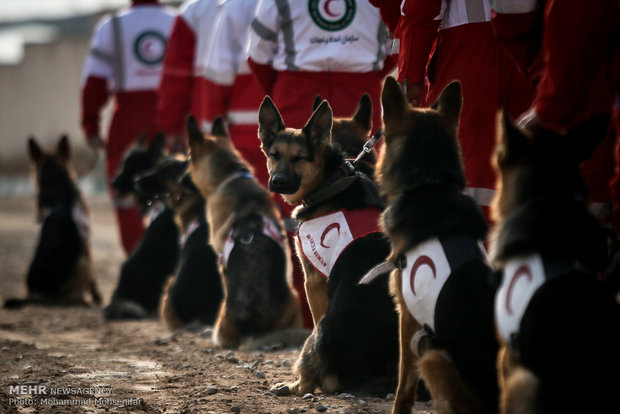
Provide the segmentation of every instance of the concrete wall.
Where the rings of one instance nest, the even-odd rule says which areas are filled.
[[[89,48],[90,33],[63,35],[47,44],[26,44],[22,61],[18,65],[0,66],[0,174],[18,174],[27,171],[25,146],[27,137],[33,134],[46,148],[53,148],[61,134],[67,133],[76,151],[75,165],[78,170],[85,168],[83,161],[89,154],[85,146],[80,126],[80,92],[82,67]],[[107,124],[109,115],[104,118],[104,128]]]

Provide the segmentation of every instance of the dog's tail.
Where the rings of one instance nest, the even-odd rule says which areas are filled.
[[[3,308],[6,309],[19,309],[25,306],[26,304],[31,303],[28,299],[29,298],[8,298],[4,303]]]
[[[292,347],[301,347],[311,332],[311,330],[299,328],[290,328],[292,329],[277,330],[258,337],[254,337],[243,340],[242,344],[240,345],[239,350],[243,351],[262,350],[271,350]]]
[[[105,320],[127,320],[144,319],[148,317],[148,312],[138,303],[130,300],[122,299],[116,299],[103,309],[103,316]]]

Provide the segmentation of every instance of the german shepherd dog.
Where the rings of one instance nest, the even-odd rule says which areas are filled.
[[[29,303],[68,305],[85,305],[90,303],[87,299],[89,295],[93,304],[101,304],[101,298],[96,281],[90,249],[90,218],[87,206],[75,181],[76,176],[71,165],[71,147],[67,136],[61,136],[54,154],[43,151],[34,138],[28,139],[28,148],[35,184],[38,190],[37,201],[37,217],[42,223],[38,243],[26,279],[28,293],[26,299],[8,299],[4,306],[8,308],[17,308]]]
[[[139,319],[156,316],[162,291],[166,280],[174,274],[180,251],[178,242],[179,234],[174,218],[174,213],[156,193],[145,191],[138,191],[135,184],[140,175],[147,173],[166,158],[164,151],[164,135],[158,135],[148,144],[144,144],[144,137],[140,138],[135,146],[126,154],[119,172],[112,184],[119,196],[133,199],[132,203],[137,202],[148,224],[142,239],[136,248],[121,266],[119,281],[109,304],[103,311],[103,315],[106,320],[125,319]]]
[[[620,320],[618,306],[610,292],[604,288],[598,277],[605,268],[607,251],[606,236],[596,220],[587,210],[587,191],[579,172],[579,163],[593,151],[593,136],[601,136],[608,122],[608,116],[596,116],[562,135],[539,129],[519,130],[505,114],[501,114],[498,123],[498,136],[493,160],[497,173],[497,192],[492,204],[492,212],[497,224],[492,231],[490,255],[501,285],[497,293],[495,309],[497,326],[502,345],[498,358],[502,413],[520,413],[617,412],[620,386]]]
[[[374,182],[363,173],[356,172],[340,150],[332,144],[332,110],[326,100],[320,103],[302,130],[286,128],[279,111],[267,95],[259,108],[259,135],[267,161],[270,191],[280,193],[289,204],[303,203],[294,212],[294,216],[299,222],[297,248],[305,273],[305,288],[314,323],[313,331],[306,341],[294,368],[299,380],[289,384],[277,384],[276,388],[288,387],[291,392],[298,395],[314,392],[316,386],[328,393],[343,391],[378,394],[393,392],[395,386],[398,351],[397,342],[397,316],[388,291],[387,278],[365,286],[359,286],[358,281],[370,268],[384,260],[389,253],[389,240],[378,230],[378,219],[384,205]]]
[[[371,99],[368,94],[364,94],[361,98],[357,110],[351,118],[333,118],[332,133],[332,142],[340,146],[347,158],[355,159],[362,151],[366,142],[369,138],[372,127],[372,104]],[[374,180],[375,166],[377,158],[375,150],[372,149],[364,154],[355,164],[356,170],[360,171]],[[312,108],[313,113],[322,102],[321,96],[316,96]]]
[[[214,329],[213,338],[216,344],[223,347],[238,347],[241,342],[278,330],[302,327],[302,322],[299,298],[292,287],[288,272],[291,268],[282,222],[270,194],[253,177],[249,166],[235,150],[221,117],[215,119],[211,135],[202,135],[194,117],[190,116],[187,123],[188,139],[191,157],[190,170],[192,180],[207,200],[207,217],[212,245],[220,258],[224,289],[224,296]]]
[[[208,225],[206,221],[205,200],[191,180],[188,171],[189,161],[172,158],[163,162],[151,173],[140,178],[136,183],[139,189],[165,196],[167,204],[174,212],[181,235],[182,252],[175,277],[170,278],[163,291],[159,312],[160,318],[169,329],[174,330],[191,324],[210,325],[214,324],[223,295],[217,256],[208,241]]]
[[[482,245],[488,230],[484,217],[473,199],[463,194],[465,180],[457,137],[457,131],[462,101],[460,82],[448,84],[431,109],[413,109],[407,103],[399,85],[389,76],[384,83],[382,99],[385,134],[385,148],[378,163],[378,180],[382,193],[388,199],[388,205],[382,216],[382,225],[393,244],[389,260],[396,268],[391,275],[391,287],[400,317],[400,372],[393,413],[411,413],[419,376],[424,380],[438,413],[497,413],[498,390],[495,361],[499,345],[495,335],[493,308],[495,290],[491,282],[491,271]]]

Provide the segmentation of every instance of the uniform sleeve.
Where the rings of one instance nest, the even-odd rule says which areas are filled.
[[[442,0],[406,0],[403,6],[403,12],[399,26],[399,33],[400,45],[398,57],[398,81],[410,84],[420,84],[424,82],[425,71],[441,20]]]
[[[206,118],[210,123],[218,116],[226,117],[228,112],[234,83],[238,72],[241,59],[244,59],[244,45],[247,38],[250,22],[253,17],[253,12],[244,9],[245,3],[241,1],[224,3],[215,25],[212,41],[212,45],[207,59],[206,92],[207,99]]]
[[[184,121],[189,111],[192,97],[192,88],[194,80],[194,64],[196,44],[196,35],[181,14],[176,19],[169,39],[163,65],[162,76],[158,90],[158,98],[157,117],[160,128],[167,134],[178,134],[182,132],[184,127]]]
[[[98,25],[92,38],[90,50],[85,62],[82,79],[81,102],[81,123],[86,137],[94,135],[101,135],[100,126],[100,112],[107,101],[109,96],[109,89],[113,83],[115,72],[115,55],[110,20],[108,17]]]
[[[266,93],[270,93],[276,78],[276,73],[272,66],[273,61],[277,52],[278,44],[278,38],[280,23],[278,10],[273,0],[260,0],[257,6],[256,12],[251,24],[246,52],[249,66]]]
[[[585,115],[583,106],[589,106],[588,111],[594,114],[598,110],[609,112],[612,106],[614,89],[612,85],[603,85],[599,81],[608,75],[603,73],[610,63],[611,49],[618,46],[613,39],[618,30],[619,14],[617,0],[599,0],[595,2],[588,2],[581,0],[549,0],[545,7],[545,29],[543,35],[542,52],[545,64],[545,69],[541,77],[534,99],[534,106],[542,121],[552,128],[563,129],[570,128],[575,122],[584,119],[576,119],[581,115]]]
[[[401,0],[370,0],[371,4],[376,7],[379,8],[382,20],[387,26],[392,33],[395,33],[396,29],[401,13]]]
[[[507,50],[522,73],[532,81],[535,86],[539,80],[542,62],[540,53],[542,30],[542,14],[537,0],[492,0],[491,23],[495,37]]]

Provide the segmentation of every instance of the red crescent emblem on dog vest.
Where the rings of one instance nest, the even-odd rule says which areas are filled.
[[[513,292],[513,289],[517,281],[520,277],[525,276],[528,278],[528,282],[532,282],[532,275],[531,270],[527,264],[524,264],[517,269],[514,273],[508,286],[506,293],[505,307],[508,314],[512,315],[513,313],[511,301],[511,297]]]
[[[297,231],[297,237],[304,259],[313,267],[325,277],[328,278],[331,271],[342,252],[353,242],[372,233],[380,232],[378,223],[381,212],[378,208],[368,207],[363,209],[353,210],[340,210],[312,218],[301,223]]]
[[[433,278],[436,279],[436,268],[435,264],[431,258],[425,255],[424,255],[417,258],[412,267],[410,274],[410,284],[413,295],[417,295],[416,294],[414,283],[415,277],[419,268],[424,265],[426,265],[430,267],[433,273]]]
[[[519,332],[521,321],[533,296],[536,292],[544,283],[546,279],[545,271],[541,257],[537,253],[529,256],[512,259],[506,262],[503,272],[502,284],[497,291],[495,299],[495,315],[497,330],[503,340],[510,341],[512,335]]]
[[[340,236],[340,224],[338,223],[333,223],[329,225],[328,225],[323,232],[320,238],[320,245],[325,248],[329,248],[330,246],[325,245],[324,242],[326,236],[332,229],[336,229],[338,233],[338,236]]]

